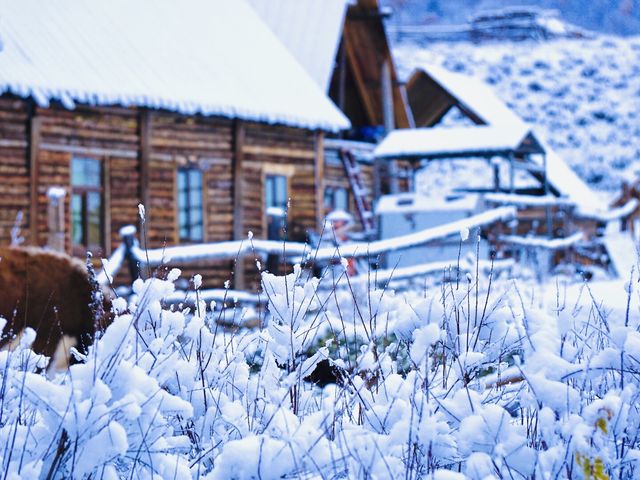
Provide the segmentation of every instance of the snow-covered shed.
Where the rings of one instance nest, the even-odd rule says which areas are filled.
[[[98,255],[107,255],[120,240],[118,231],[125,224],[140,224],[137,203],[146,205],[145,238],[149,247],[244,238],[250,229],[256,238],[267,236],[267,207],[285,207],[290,196],[289,220],[298,232],[317,227],[323,214],[321,180],[323,159],[322,134],[350,128],[350,122],[245,0],[162,0],[77,2],[72,0],[57,0],[50,2],[0,0],[0,172],[0,243],[8,243],[12,225],[18,217],[27,243],[37,245],[47,244],[47,190],[53,186],[64,188],[65,251],[80,253],[88,248]],[[217,286],[229,277],[231,264],[197,269]]]
[[[434,65],[422,65],[413,71],[406,85],[408,100],[417,128],[437,126],[451,111],[456,110],[475,125],[487,125],[509,129],[525,124],[521,118],[510,109],[494,92],[487,84],[473,77],[449,71]],[[599,201],[598,197],[589,187],[548,144],[535,128],[535,126],[521,127],[531,129],[540,145],[546,152],[548,181],[551,189],[556,195],[568,197],[585,211],[603,211],[607,208]]]

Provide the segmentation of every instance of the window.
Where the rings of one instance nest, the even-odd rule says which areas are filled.
[[[326,187],[324,193],[324,205],[325,211],[329,212],[335,210],[340,210],[349,211],[349,194],[348,189],[341,187]]]
[[[203,175],[200,170],[193,168],[182,168],[178,170],[177,178],[178,184],[178,201],[179,235],[180,241],[193,242],[202,242],[204,237],[203,218]]]
[[[287,177],[283,175],[267,175],[265,187],[266,191],[265,193],[266,209],[274,207],[286,210],[287,208],[288,197],[287,190]]]
[[[77,254],[83,254],[88,250],[102,253],[103,248],[104,216],[103,205],[102,166],[100,161],[92,158],[74,157],[71,162],[71,183],[72,187],[71,206],[71,234],[73,251]]]
[[[271,240],[278,240],[282,239],[282,235],[285,219],[285,213],[287,209],[288,196],[287,187],[287,177],[283,175],[267,175],[265,179],[265,205],[267,221],[267,238]]]

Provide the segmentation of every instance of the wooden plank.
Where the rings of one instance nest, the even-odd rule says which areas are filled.
[[[395,128],[394,107],[391,72],[391,66],[389,61],[385,60],[382,64],[381,71],[381,90],[382,96],[381,100],[383,108],[383,122],[385,130],[388,133]]]
[[[343,35],[343,43],[346,49],[347,57],[357,88],[360,93],[361,99],[365,108],[370,125],[377,125],[377,120],[376,109],[369,94],[366,81],[358,63],[356,48],[349,39],[347,35]],[[345,29],[351,25],[349,21],[345,26]]]
[[[289,158],[308,159],[315,159],[315,152],[311,149],[297,149],[278,146],[254,145],[245,145],[243,149],[243,153],[246,154],[260,156],[269,156]]]
[[[149,169],[151,149],[151,113],[146,109],[141,109],[140,114],[140,196],[142,203],[147,209],[150,207],[149,194],[149,183],[150,185]]]
[[[29,239],[30,245],[38,246],[38,230],[37,225],[38,213],[38,187],[39,183],[38,166],[37,158],[39,149],[41,125],[41,119],[31,114],[29,120],[29,144],[28,153],[29,157],[30,185],[30,192]]]
[[[316,230],[321,232],[324,218],[324,179],[325,175],[324,160],[324,136],[323,132],[319,131],[315,133],[315,164],[314,174],[316,197],[315,195],[316,209]]]
[[[104,201],[103,208],[103,218],[104,222],[103,239],[104,250],[101,255],[107,259],[111,254],[111,180],[111,160],[109,157],[105,157],[103,163],[103,197]]]
[[[233,177],[233,238],[237,240],[244,238],[244,215],[242,190],[243,178],[243,167],[245,135],[245,128],[241,121],[237,120],[234,124],[233,143],[233,159],[232,163]],[[243,265],[241,261],[235,265],[234,278],[234,288],[241,290],[245,288],[245,278]]]
[[[138,153],[136,149],[128,150],[107,148],[91,146],[86,146],[63,144],[59,144],[48,142],[41,142],[40,149],[49,151],[94,156],[103,156],[107,155],[122,158],[130,158],[135,159],[138,157]]]

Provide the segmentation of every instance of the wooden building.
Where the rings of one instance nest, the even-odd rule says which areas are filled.
[[[140,227],[140,242],[151,248],[245,238],[250,230],[256,238],[268,238],[268,207],[288,208],[289,230],[317,229],[323,217],[321,182],[324,160],[323,135],[349,128],[349,121],[314,83],[247,3],[236,0],[143,1],[132,4],[124,0],[80,4],[71,0],[48,4],[28,1],[4,3],[0,79],[0,244],[9,244],[16,221],[27,244],[44,246],[52,242],[51,208],[47,192],[53,187],[65,193],[60,210],[65,252],[81,255],[89,248],[96,256],[107,257],[120,242],[119,229],[131,223]],[[231,276],[232,263],[190,266],[203,274],[206,284],[218,287]],[[138,206],[145,205],[144,223],[140,221]],[[245,267],[255,273],[255,265]]]
[[[526,151],[497,152],[487,148],[480,152],[471,150],[462,156],[487,157],[487,170],[499,171],[494,157],[502,157],[513,166],[520,165],[537,184],[522,187],[514,186],[513,181],[501,181],[496,172],[492,188],[499,194],[485,195],[487,206],[512,205],[518,207],[518,227],[495,228],[494,237],[509,237],[512,242],[519,243],[517,236],[541,235],[556,239],[552,245],[562,245],[555,250],[556,261],[570,251],[572,259],[584,263],[601,263],[606,256],[601,239],[607,223],[632,217],[637,211],[637,203],[627,201],[633,197],[632,190],[610,209],[599,201],[598,197],[549,145],[529,127],[482,82],[465,75],[456,74],[432,65],[425,65],[415,70],[406,84],[407,98],[416,127],[426,132],[418,142],[413,141],[413,160],[433,160],[431,151],[448,142],[444,151],[462,147],[475,136],[481,145],[491,137],[498,138],[518,129],[528,133],[526,137],[533,141]],[[453,158],[458,156],[456,152],[446,151],[439,158]],[[457,133],[460,138],[446,138]],[[448,123],[447,128],[441,128],[442,123]],[[429,141],[428,149],[422,142]],[[396,148],[396,152],[402,152],[403,148]],[[420,136],[418,129],[414,134]]]
[[[389,183],[389,172],[376,170],[371,153],[376,143],[394,128],[410,128],[414,126],[403,85],[398,78],[386,32],[384,20],[388,14],[380,5],[379,0],[359,0],[351,2],[343,0],[249,0],[251,4],[314,80],[330,97],[351,122],[351,128],[338,134],[328,135],[325,144],[325,159],[322,187],[325,213],[335,209],[346,209],[353,213],[362,227],[357,205],[356,191],[366,191],[364,198],[370,205],[379,195],[393,191],[408,191],[408,176],[393,174]],[[345,166],[343,153],[350,153],[357,161],[359,185],[355,185]],[[400,182],[394,181],[399,176]]]

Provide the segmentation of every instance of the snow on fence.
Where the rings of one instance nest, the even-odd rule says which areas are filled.
[[[499,240],[503,242],[518,246],[540,248],[550,250],[556,250],[565,249],[573,246],[583,240],[583,232],[576,232],[568,237],[551,239],[535,236],[525,237],[514,235],[508,235],[499,237]]]
[[[390,281],[406,280],[445,272],[450,270],[454,272],[458,269],[460,273],[465,273],[475,271],[476,267],[475,261],[471,262],[466,259],[462,259],[458,262],[455,260],[451,260],[432,262],[415,265],[407,267],[386,269],[377,270],[358,275],[349,280],[351,284],[375,284],[380,285]],[[516,262],[512,259],[490,261],[479,259],[477,267],[480,271],[487,272],[492,271],[497,272],[507,270],[513,267]]]
[[[171,247],[144,250],[134,243],[127,253],[124,243],[116,249],[110,259],[104,262],[104,266],[98,277],[100,284],[105,285],[110,283],[129,252],[134,260],[150,266],[155,266],[171,263],[186,263],[202,260],[221,260],[237,258],[251,253],[258,254],[275,254],[324,261],[340,257],[356,258],[370,256],[417,246],[458,234],[463,231],[485,226],[501,221],[511,220],[516,217],[516,208],[512,206],[503,206],[467,218],[399,237],[371,242],[355,242],[339,246],[312,248],[309,244],[253,239],[251,233],[248,239],[224,242]],[[126,234],[132,233],[127,230]]]
[[[638,207],[640,203],[638,199],[632,198],[624,205],[604,212],[594,211],[583,209],[578,210],[578,216],[583,218],[590,219],[605,223],[618,220],[622,220],[632,214]]]

